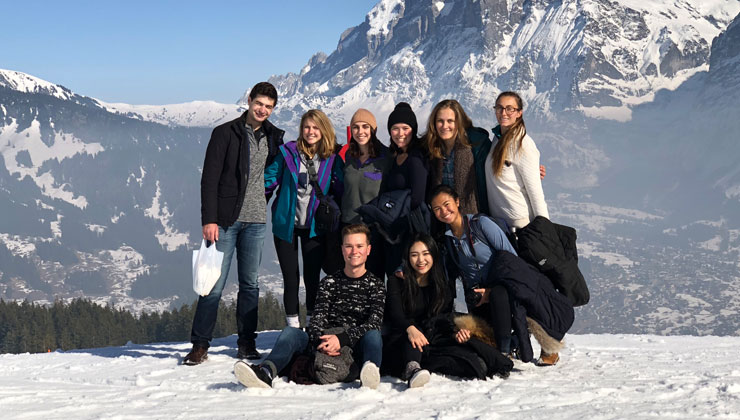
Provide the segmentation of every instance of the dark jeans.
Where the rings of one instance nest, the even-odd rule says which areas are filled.
[[[207,347],[212,337],[217,317],[219,301],[228,276],[234,251],[237,255],[238,284],[237,307],[237,321],[238,343],[244,344],[257,338],[255,332],[257,325],[259,289],[258,284],[258,274],[261,261],[265,230],[265,224],[236,222],[224,230],[221,226],[218,227],[219,239],[216,243],[217,250],[224,253],[220,276],[209,295],[199,297],[191,332],[191,343]]]
[[[312,314],[314,308],[320,277],[321,266],[324,256],[324,235],[309,238],[310,230],[306,229],[295,228],[292,242],[285,241],[275,236],[274,238],[275,248],[284,281],[284,304],[286,315],[299,315],[299,289],[300,277],[298,259],[298,239],[300,238],[303,261],[303,278],[306,291],[306,304],[308,316]]]
[[[304,351],[308,344],[308,334],[301,329],[292,327],[285,327],[281,332],[271,352],[262,364],[270,363],[275,366],[275,372],[280,372],[288,366],[294,355]],[[361,367],[365,361],[371,361],[380,367],[382,360],[382,338],[379,330],[369,330],[353,347],[353,357],[356,363]]]

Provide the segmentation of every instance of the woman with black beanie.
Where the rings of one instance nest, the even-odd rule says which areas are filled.
[[[391,161],[389,171],[383,178],[382,192],[398,190],[410,190],[411,203],[409,211],[413,212],[420,206],[426,206],[425,199],[428,170],[426,160],[420,148],[420,140],[417,136],[418,126],[415,113],[407,102],[399,102],[389,116],[387,126],[391,139],[390,149],[391,153]],[[386,272],[389,277],[395,273],[400,265],[402,251],[409,233],[407,231],[402,240],[395,244],[389,244],[385,247],[386,259]]]

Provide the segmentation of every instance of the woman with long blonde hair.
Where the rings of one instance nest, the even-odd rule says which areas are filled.
[[[322,262],[324,257],[324,232],[317,232],[314,216],[319,204],[315,188],[319,187],[325,196],[331,193],[341,197],[343,176],[343,161],[336,156],[336,136],[330,120],[322,111],[313,109],[302,115],[298,139],[280,146],[277,158],[265,171],[265,187],[268,198],[277,188],[277,194],[272,207],[272,228],[276,251],[284,280],[284,303],[287,325],[299,328],[298,312],[299,308],[298,295],[299,284],[298,243],[300,238],[303,261],[303,277],[306,290],[307,325],[314,307]]]
[[[510,227],[515,229],[525,227],[537,216],[549,217],[541,182],[540,154],[534,142],[527,133],[523,117],[523,101],[517,93],[507,91],[500,94],[496,99],[495,114],[499,124],[493,131],[497,141],[486,159],[486,185],[489,211],[492,217],[504,219]]]

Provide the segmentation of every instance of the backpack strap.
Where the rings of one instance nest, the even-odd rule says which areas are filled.
[[[306,163],[307,169],[309,176],[309,180],[318,199],[321,200],[324,196],[323,192],[320,187],[318,181],[317,173],[314,164],[313,159],[307,156]]]
[[[482,230],[481,223],[481,218],[487,218],[498,226],[509,240],[515,250],[517,250],[516,237],[511,231],[505,220],[491,217],[483,213],[479,213],[472,216],[470,222],[470,233],[475,236],[475,238],[487,244],[489,248],[494,249],[492,245],[488,240]]]

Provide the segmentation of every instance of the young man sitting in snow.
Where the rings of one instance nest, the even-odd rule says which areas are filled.
[[[379,368],[382,356],[382,341],[380,330],[382,322],[385,298],[384,281],[366,270],[365,263],[371,250],[369,229],[364,224],[353,224],[342,229],[342,252],[345,263],[343,269],[322,279],[320,284],[313,315],[305,332],[299,328],[287,327],[282,330],[270,354],[258,365],[250,365],[240,360],[234,367],[234,372],[240,383],[247,387],[268,388],[272,386],[273,379],[286,370],[294,356],[305,351],[315,355],[315,361],[323,360],[330,366],[329,371],[339,372],[344,362],[351,357],[361,366],[360,379],[363,387],[376,388],[380,381]],[[357,376],[357,368],[345,376],[332,375],[314,378],[320,383],[325,383],[352,380]]]

